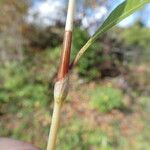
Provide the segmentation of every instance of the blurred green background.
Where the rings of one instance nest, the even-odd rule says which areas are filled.
[[[84,56],[79,63],[72,74],[70,92],[62,111],[61,120],[61,126],[59,134],[58,145],[57,150],[145,150],[149,150],[150,144],[149,126],[150,120],[149,114],[150,112],[150,58],[150,28],[144,28],[138,21],[135,25],[127,29],[115,28],[96,41],[95,43]],[[54,27],[40,28],[32,24],[27,24],[22,18],[27,11],[28,7],[24,2],[19,0],[5,0],[0,2],[0,136],[13,138],[29,142],[37,146],[42,149],[45,149],[49,131],[53,106],[53,79],[58,67],[61,45],[63,37],[64,27],[60,25]],[[86,30],[79,28],[77,24],[74,33],[71,60],[77,52],[84,44],[88,40],[89,36]]]

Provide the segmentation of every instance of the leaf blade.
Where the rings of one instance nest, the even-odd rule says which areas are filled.
[[[101,27],[99,27],[95,34],[91,37],[94,39],[95,39],[102,34],[121,21],[136,11],[147,3],[150,2],[150,0],[126,0],[117,7],[112,12],[104,22]]]
[[[114,9],[107,18],[102,25],[103,26],[100,26],[93,36],[89,39],[85,45],[80,49],[71,65],[71,70],[75,64],[76,65],[78,61],[81,57],[86,51],[95,41],[96,39],[113,27],[118,23],[127,17],[132,14],[143,6],[147,3],[150,3],[150,0],[127,0],[123,2],[120,5]]]

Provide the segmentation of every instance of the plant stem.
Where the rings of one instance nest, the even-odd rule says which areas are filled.
[[[55,83],[54,94],[54,107],[52,119],[50,130],[49,138],[48,141],[47,150],[55,150],[56,144],[57,135],[59,126],[59,122],[60,118],[61,110],[63,103],[66,98],[68,92],[69,76],[70,75],[66,76],[63,80],[58,81]]]
[[[51,126],[50,131],[49,137],[48,141],[50,141],[48,143],[47,150],[55,150],[56,144],[57,133],[58,131],[59,125],[60,115],[62,103],[58,103],[57,100],[55,100],[53,114]]]
[[[69,73],[70,55],[72,39],[73,20],[74,15],[75,1],[77,0],[69,0],[68,10],[66,24],[64,37],[63,48],[61,54],[61,56],[59,68],[57,78],[57,82],[55,83],[54,94],[54,108],[53,113],[52,120],[49,137],[48,141],[47,150],[55,150],[56,145],[57,135],[59,127],[59,123],[60,119],[61,109],[62,105],[65,100],[68,93],[69,77]]]

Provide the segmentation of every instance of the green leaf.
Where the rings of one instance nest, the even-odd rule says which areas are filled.
[[[115,9],[114,10],[105,21],[102,26],[98,28],[98,29],[95,33],[92,38],[95,40],[101,35],[105,32],[107,31],[121,21],[136,11],[144,5],[149,2],[150,2],[150,0],[127,0],[122,3]]]
[[[89,47],[93,44],[95,40],[101,36],[102,34],[106,32],[113,27],[118,23],[127,17],[132,14],[143,6],[147,3],[149,3],[150,1],[150,0],[126,0],[113,10],[112,12],[104,22],[98,29],[95,33],[81,49],[76,56],[76,59],[75,57],[73,64],[72,62],[72,66],[73,66],[77,63],[80,58]]]

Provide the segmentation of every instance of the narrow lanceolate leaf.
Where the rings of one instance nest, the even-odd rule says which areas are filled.
[[[98,29],[95,33],[89,40],[81,49],[76,56],[72,64],[71,63],[71,67],[72,67],[77,63],[80,58],[89,47],[93,44],[95,40],[101,36],[102,34],[106,32],[118,23],[133,13],[139,9],[147,3],[149,3],[150,1],[150,0],[125,0],[124,2],[119,5],[119,6],[115,8],[105,21]]]
[[[98,28],[98,29],[95,34],[94,34],[92,38],[96,40],[99,36],[108,30],[112,27],[114,26],[121,21],[139,9],[144,5],[149,2],[150,2],[150,0],[127,0],[125,1],[116,8],[109,16],[100,28]]]

